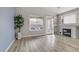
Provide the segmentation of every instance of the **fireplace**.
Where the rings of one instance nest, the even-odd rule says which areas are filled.
[[[63,32],[62,32],[64,36],[72,37],[71,36],[71,29],[69,29],[63,28]]]

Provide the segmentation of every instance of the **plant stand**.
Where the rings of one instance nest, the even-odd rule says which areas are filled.
[[[21,33],[19,31],[18,33],[18,39],[21,39],[22,37]]]

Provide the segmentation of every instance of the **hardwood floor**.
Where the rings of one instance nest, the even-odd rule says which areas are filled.
[[[24,38],[20,40],[16,40],[12,46],[8,51],[9,52],[78,52],[79,50],[79,39],[73,39],[68,37],[53,35],[46,35],[46,36],[32,37],[28,38]]]

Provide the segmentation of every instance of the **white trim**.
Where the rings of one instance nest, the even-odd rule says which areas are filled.
[[[31,37],[40,36],[52,34],[53,33],[48,33],[50,34],[44,34],[34,35],[22,36],[22,38],[27,37]]]
[[[8,51],[12,45],[15,41],[14,39],[9,45],[7,48],[4,52],[8,52]]]
[[[36,36],[47,35],[45,34],[41,34],[39,35],[30,35],[24,36],[21,38],[28,37],[32,37]]]

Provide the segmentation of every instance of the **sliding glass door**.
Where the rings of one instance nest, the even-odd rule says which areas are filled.
[[[53,17],[51,18],[46,18],[46,33],[49,34],[55,33],[54,32],[54,28],[53,21]]]

